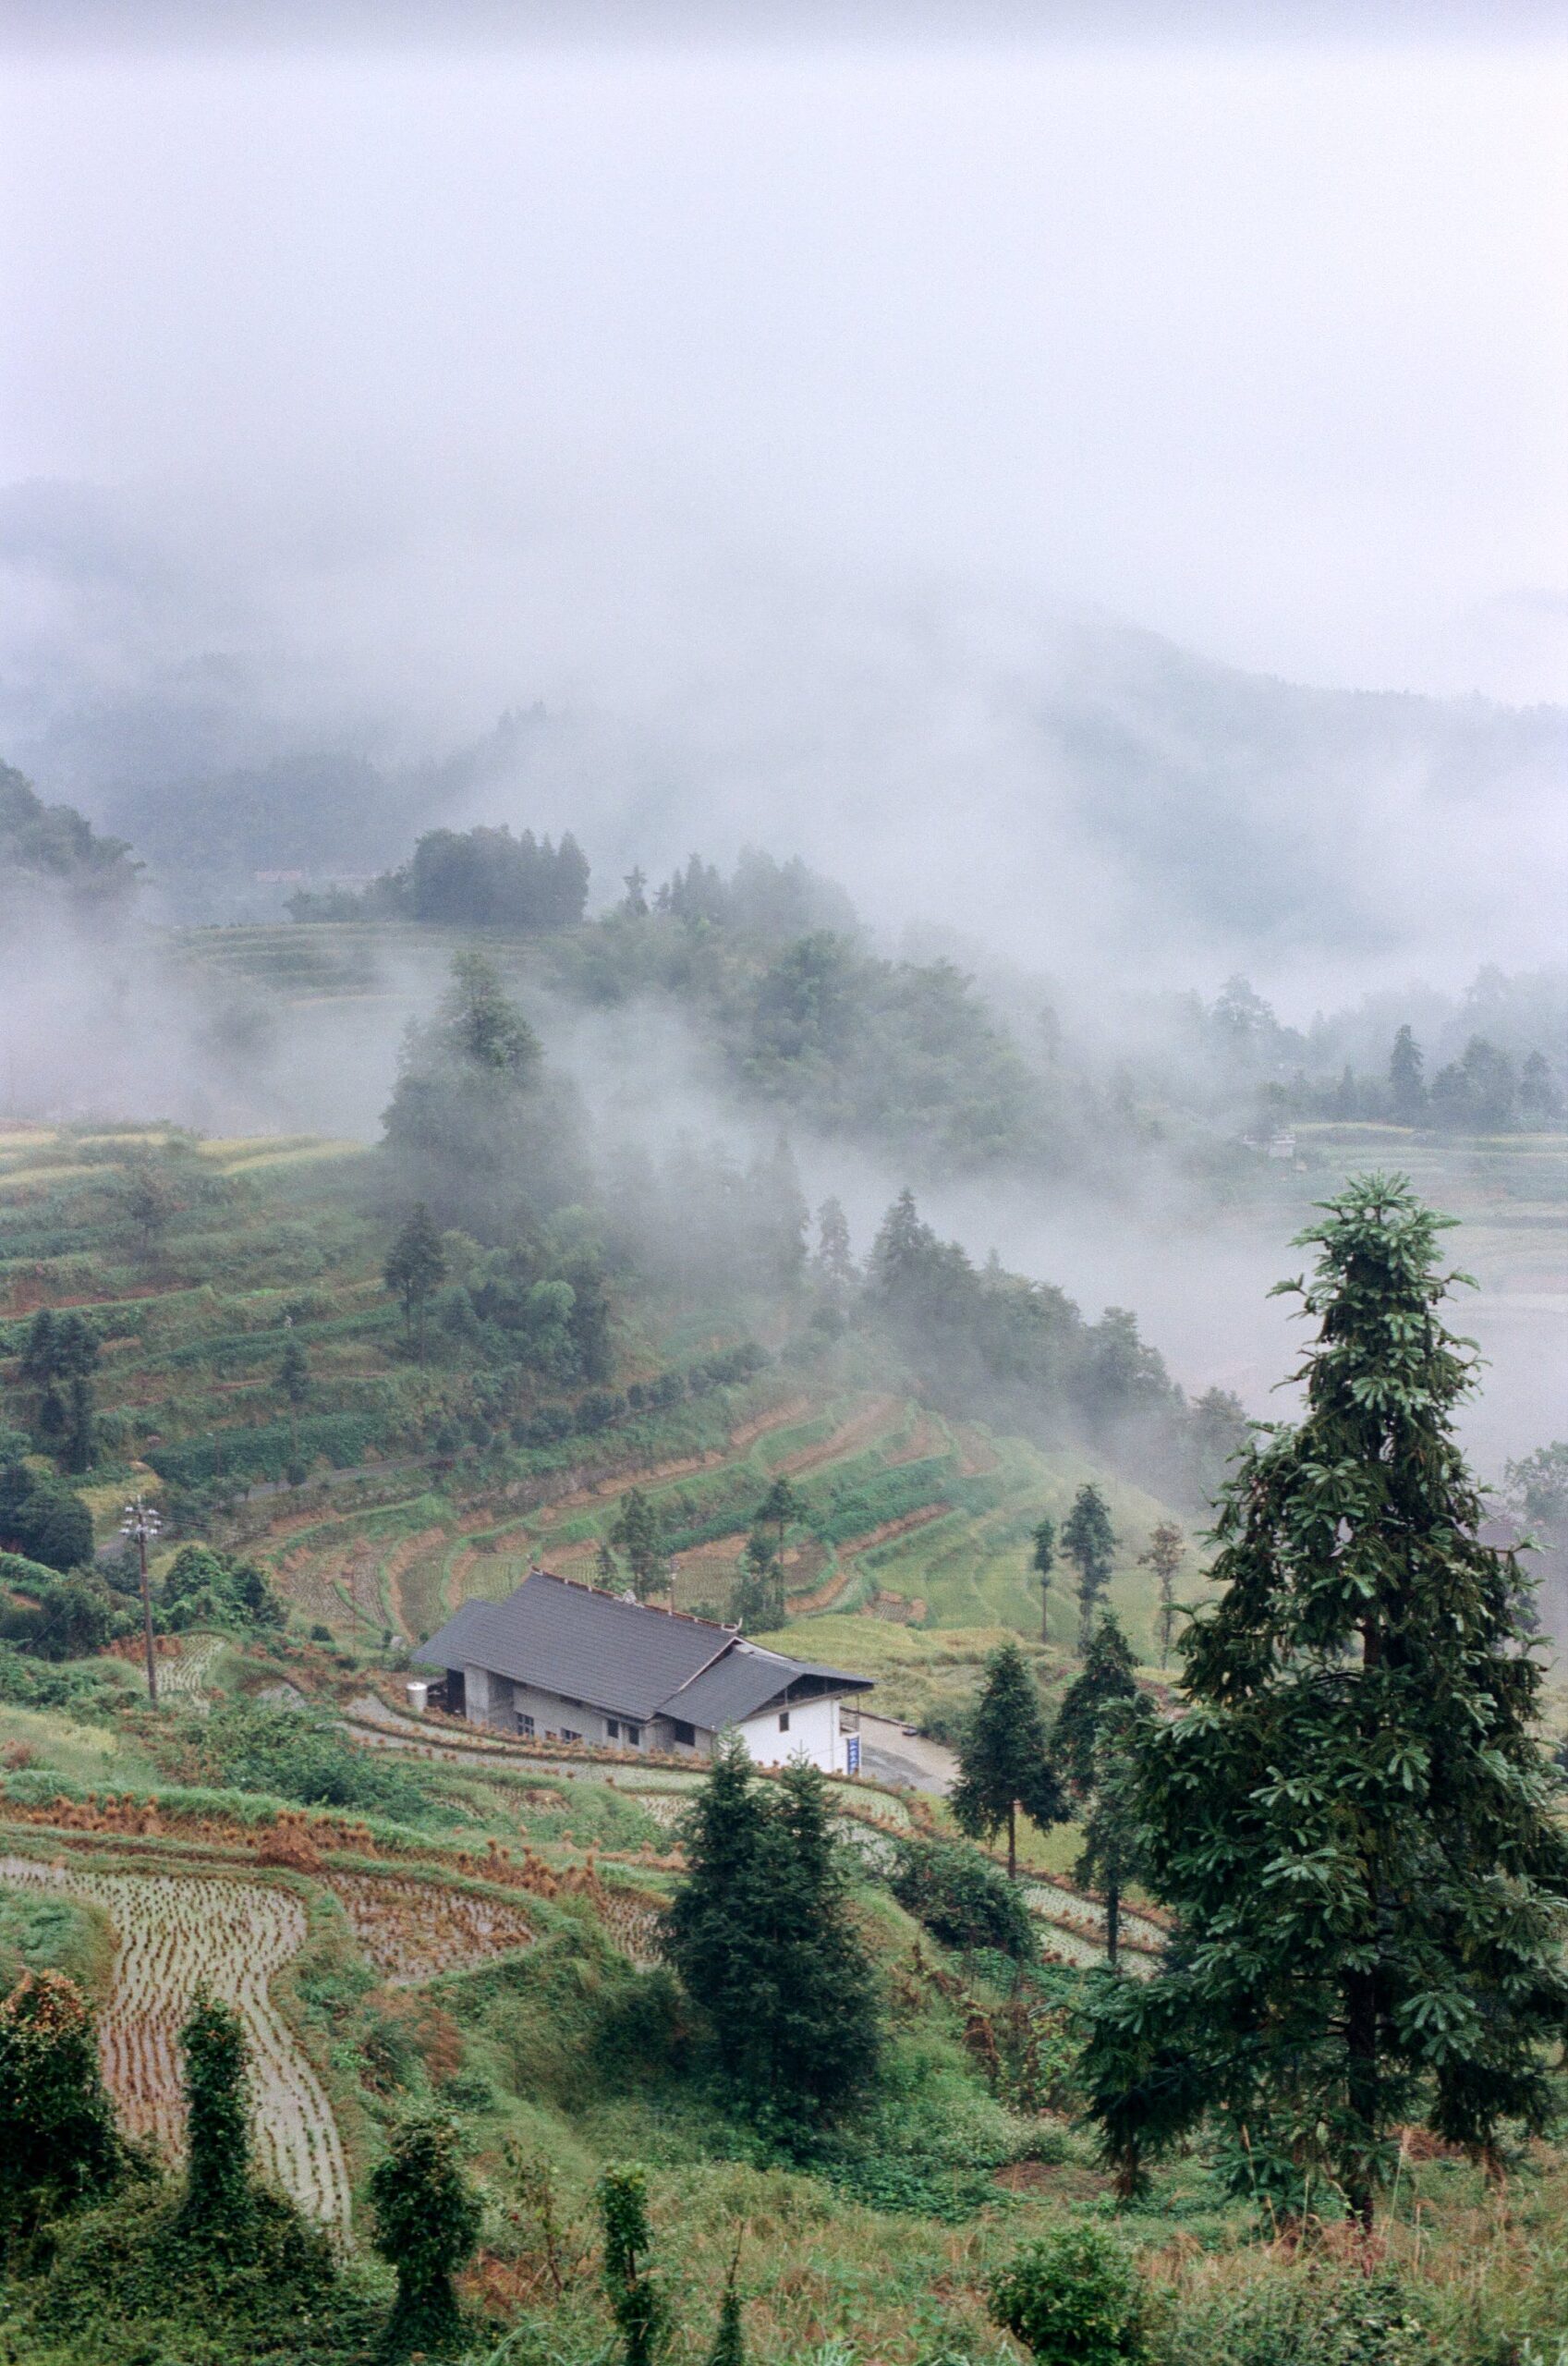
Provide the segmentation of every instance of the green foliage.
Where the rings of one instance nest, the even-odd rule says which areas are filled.
[[[708,2366],[745,2366],[747,2357],[740,2295],[735,2286],[733,2268],[722,2296],[720,2312],[714,2341],[708,2359]]]
[[[1062,1532],[1062,1547],[1077,1567],[1079,1579],[1080,1627],[1078,1647],[1081,1655],[1087,1651],[1098,1605],[1112,1578],[1116,1540],[1106,1504],[1099,1489],[1091,1482],[1080,1488]]]
[[[1057,1714],[1052,1738],[1058,1763],[1080,1799],[1093,1787],[1095,1750],[1101,1723],[1112,1702],[1132,1701],[1137,1694],[1131,1650],[1113,1613],[1103,1614],[1088,1641],[1080,1672],[1066,1690]]]
[[[1144,2356],[1142,2295],[1135,2262],[1124,2244],[1108,2230],[1089,2224],[1064,2224],[1019,2251],[989,2281],[988,2306],[992,2320],[1029,2349],[1041,2366],[1112,2366]]]
[[[1041,1597],[1041,1638],[1049,1642],[1049,1606],[1051,1584],[1056,1560],[1056,1533],[1054,1521],[1043,1517],[1032,1531],[1030,1566],[1038,1579]]]
[[[371,1412],[337,1412],[221,1432],[215,1439],[204,1436],[176,1445],[148,1447],[144,1460],[173,1486],[194,1487],[222,1476],[245,1482],[283,1480],[292,1460],[323,1457],[334,1468],[352,1468],[394,1442],[401,1426],[389,1402],[385,1409]]]
[[[452,2121],[423,2113],[404,2120],[392,2130],[389,2151],[372,2171],[369,2186],[376,2250],[397,2272],[397,2296],[383,2342],[386,2353],[395,2358],[420,2351],[441,2354],[455,2346],[462,2328],[453,2278],[475,2248],[482,2218],[481,2203],[461,2163],[457,2131]]]
[[[864,2086],[877,2065],[880,2024],[869,1964],[847,1912],[848,1878],[820,1772],[803,1762],[793,1762],[776,1786],[760,1784],[738,1738],[719,1751],[686,1823],[687,1868],[666,1916],[665,1949],[711,2036],[719,2065],[735,2096],[754,2116],[784,2131],[833,2117]]]
[[[265,1630],[283,1628],[287,1612],[259,1565],[201,1544],[183,1546],[164,1579],[162,1592],[166,1625],[174,1630],[212,1624]]]
[[[421,1362],[424,1355],[426,1310],[432,1291],[445,1278],[447,1265],[440,1234],[427,1206],[419,1201],[393,1242],[383,1270],[387,1288],[401,1299],[407,1331],[417,1336]]]
[[[1039,1689],[1017,1644],[1010,1641],[1000,1646],[988,1661],[982,1692],[960,1741],[960,1773],[954,1786],[950,1802],[960,1829],[972,1838],[989,1839],[1004,1827],[1008,1833],[1008,1874],[1015,1873],[1015,1817],[1019,1806],[1043,1827],[1062,1820],[1066,1811],[1058,1777],[1052,1765]]]
[[[545,1075],[540,1040],[504,991],[499,972],[484,956],[466,950],[453,957],[451,984],[432,1023],[412,1029],[405,1043],[392,1101],[384,1116],[383,1151],[403,1189],[432,1211],[436,1222],[461,1226],[481,1240],[497,1238],[582,1194],[576,1096],[563,1083]]]
[[[432,1796],[430,1778],[423,1770],[393,1762],[392,1754],[359,1747],[346,1739],[331,1719],[315,1710],[236,1701],[215,1711],[204,1723],[200,1744],[216,1779],[242,1789],[263,1792],[304,1805],[339,1808],[381,1815],[398,1822],[418,1823],[429,1818]]]
[[[603,2240],[603,2276],[606,2293],[621,2337],[624,2366],[654,2366],[668,2347],[671,2328],[669,2306],[662,2285],[648,2262],[652,2239],[648,2221],[646,2177],[640,2167],[607,2167],[596,2188]]]
[[[1140,1564],[1153,1568],[1160,1592],[1155,1624],[1160,1646],[1161,1669],[1167,1668],[1175,1626],[1174,1581],[1185,1556],[1186,1543],[1180,1526],[1164,1519],[1153,1527],[1148,1550],[1140,1556]]]
[[[610,1533],[610,1543],[625,1557],[629,1568],[631,1587],[639,1603],[668,1590],[669,1562],[658,1510],[639,1486],[627,1489]]]
[[[1182,1643],[1187,1714],[1148,1733],[1138,1786],[1152,1884],[1181,1917],[1181,1942],[1151,1982],[1102,1986],[1092,2003],[1085,2066],[1092,2110],[1126,2188],[1141,2163],[1212,2113],[1228,2133],[1237,2180],[1287,2208],[1302,2207],[1315,2180],[1368,2222],[1399,2122],[1423,2118],[1445,2139],[1486,2153],[1508,2125],[1542,2128],[1554,2102],[1541,2048],[1559,2042],[1567,2013],[1568,1853],[1535,1726],[1542,1674],[1517,1634],[1513,1557],[1481,1542],[1482,1505],[1453,1436],[1453,1410],[1471,1383],[1471,1359],[1437,1311],[1452,1280],[1436,1263],[1437,1220],[1399,1179],[1366,1177],[1331,1201],[1308,1238],[1320,1251],[1314,1279],[1292,1285],[1319,1327],[1306,1361],[1306,1417],[1255,1435],[1218,1510],[1220,1601],[1197,1616]]]
[[[20,1598],[0,1606],[0,1637],[20,1649],[43,1659],[61,1661],[97,1654],[115,1636],[130,1631],[137,1621],[124,1600],[92,1571],[83,1568],[60,1577],[11,1555],[0,1556],[0,1580],[13,1588]],[[6,1562],[10,1563],[10,1575],[4,1574]]]
[[[1008,1272],[993,1260],[978,1270],[958,1242],[943,1242],[919,1216],[913,1194],[906,1189],[888,1211],[873,1246],[861,1311],[863,1318],[918,1377],[923,1396],[955,1414],[1055,1445],[1069,1430],[1137,1462],[1159,1483],[1193,1498],[1202,1496],[1245,1426],[1237,1400],[1217,1390],[1189,1406],[1157,1353],[1141,1340],[1132,1313],[1113,1307],[1090,1325],[1062,1289]],[[1077,1531],[1091,1549],[1090,1599],[1096,1602],[1111,1571],[1104,1532]],[[1076,1560],[1070,1518],[1058,1541]]]
[[[1117,1697],[1106,1703],[1096,1726],[1088,1766],[1082,1846],[1074,1868],[1075,1880],[1103,1894],[1106,1911],[1107,1959],[1113,1969],[1119,1956],[1122,1900],[1124,1888],[1145,1870],[1145,1844],[1136,1774],[1152,1712],[1141,1698]]]
[[[92,1518],[83,1499],[52,1473],[37,1471],[19,1459],[0,1466],[0,1550],[14,1553],[62,1573],[93,1559]]]
[[[1015,1887],[980,1852],[961,1844],[906,1838],[895,1842],[888,1883],[897,1901],[943,1944],[959,1950],[989,1948],[1017,1960],[1030,1959],[1036,1952],[1035,1928]]]
[[[125,2174],[130,2159],[118,2134],[101,2075],[93,2019],[86,2000],[73,1981],[57,1971],[27,1972],[0,2006],[0,2239],[22,2233],[60,2210],[103,2198]]]
[[[1429,2366],[1440,2353],[1415,2291],[1394,2272],[1313,2263],[1301,2270],[1253,2277],[1237,2292],[1223,2286],[1185,2304],[1160,2346],[1161,2366],[1206,2366],[1222,2358],[1231,2366]],[[1521,2365],[1533,2355],[1528,2345],[1519,2353]],[[1487,2343],[1491,2357],[1506,2354]]]
[[[25,776],[11,765],[0,763],[0,888],[10,897],[24,892],[17,874],[26,874],[28,910],[35,915],[39,881],[54,881],[78,904],[94,908],[128,900],[141,865],[131,860],[128,842],[100,835],[75,808],[66,805],[44,806]]]
[[[13,1642],[0,1640],[0,1702],[21,1707],[43,1709],[67,1709],[90,1714],[114,1698],[109,1680],[97,1669],[43,1666],[21,1655]],[[0,1583],[6,1582],[0,1567]]]
[[[754,1530],[744,1549],[730,1605],[730,1618],[748,1634],[774,1632],[785,1624],[786,1607],[784,1569],[772,1540],[759,1528]]]
[[[238,2015],[228,2006],[199,1990],[180,2032],[187,2104],[188,2165],[180,2223],[187,2238],[236,2257],[245,2252],[253,2228],[254,2206],[249,2110],[249,2049]]]

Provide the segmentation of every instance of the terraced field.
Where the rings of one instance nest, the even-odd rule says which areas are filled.
[[[14,1856],[0,1859],[0,1882],[53,1891],[103,1909],[118,1941],[112,1983],[99,2017],[104,2078],[128,2131],[153,2137],[176,2160],[184,2148],[184,2123],[178,2032],[196,1991],[203,1985],[238,2011],[250,2044],[253,2068],[252,2116],[259,2154],[265,2171],[309,2213],[347,2233],[350,2210],[349,2181],[336,2123],[317,2073],[271,1998],[271,1978],[302,1946],[306,1933],[305,1908],[289,1891],[262,1883],[166,1872],[103,1871]]]

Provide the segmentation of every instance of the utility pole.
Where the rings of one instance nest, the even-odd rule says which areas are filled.
[[[163,1524],[161,1515],[140,1495],[126,1506],[120,1532],[137,1543],[150,1703],[155,1706],[157,1701],[156,1663],[147,1563],[148,1541],[159,1535]]]

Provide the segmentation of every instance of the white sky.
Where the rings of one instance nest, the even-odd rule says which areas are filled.
[[[407,555],[442,521],[443,548],[401,580],[472,695],[485,696],[484,627],[456,598],[451,520],[502,544],[541,530],[599,550],[624,599],[667,578],[683,536],[765,563],[1098,603],[1222,658],[1315,680],[1568,696],[1568,41],[1472,36],[1468,40],[1196,42],[727,44],[207,50],[12,46],[0,91],[0,484],[42,477],[153,487],[188,542]]]

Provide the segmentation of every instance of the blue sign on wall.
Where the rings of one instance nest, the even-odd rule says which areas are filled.
[[[849,1734],[845,1738],[848,1774],[858,1774],[860,1762],[860,1738],[858,1734]]]

